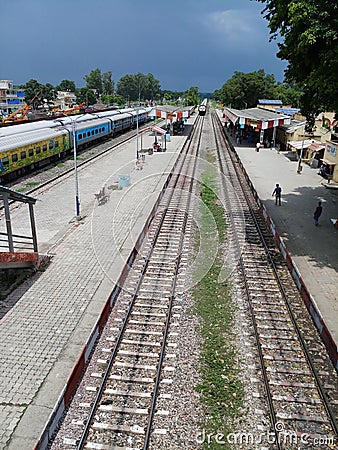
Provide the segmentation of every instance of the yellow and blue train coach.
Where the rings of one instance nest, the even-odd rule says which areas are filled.
[[[15,126],[0,130],[0,184],[9,181],[59,159],[72,151],[74,144],[74,132],[77,148],[80,149],[101,140],[109,138],[136,127],[136,123],[143,124],[148,120],[147,110],[141,108],[109,112],[95,115],[87,114],[75,118],[64,117],[54,120]]]
[[[65,129],[54,129],[46,128],[5,136],[0,136],[0,181],[1,183],[18,177],[29,171],[43,166],[51,161],[56,160],[66,153],[71,148],[70,139],[70,133]]]

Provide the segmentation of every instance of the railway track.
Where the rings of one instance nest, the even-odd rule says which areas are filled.
[[[69,422],[66,416],[60,431],[50,448],[87,448],[107,450],[122,449],[140,449],[157,448],[151,446],[152,439],[165,434],[167,430],[153,425],[156,418],[170,414],[164,407],[157,408],[158,398],[163,406],[170,397],[171,374],[175,371],[175,340],[178,333],[178,320],[181,307],[177,298],[182,289],[179,273],[185,265],[185,258],[182,254],[185,236],[191,232],[191,206],[196,158],[203,122],[201,118],[188,142],[186,151],[182,151],[181,156],[157,211],[151,223],[146,241],[140,250],[113,311],[97,344],[80,389],[83,393],[81,401],[69,409],[68,416],[77,417]]]
[[[275,244],[273,236],[268,228],[243,174],[239,165],[237,155],[226,138],[219,119],[214,113],[212,117],[216,140],[218,164],[226,179],[232,182],[223,183],[224,197],[232,202],[233,211],[227,211],[228,235],[230,243],[237,252],[241,278],[251,320],[259,357],[259,367],[270,418],[270,449],[306,448],[335,448],[338,436],[337,424],[338,418],[338,409],[337,394],[338,390],[337,377],[326,351],[283,259]],[[240,210],[245,216],[245,229],[241,228],[242,223],[238,220]],[[316,442],[321,442],[322,446],[316,447]]]

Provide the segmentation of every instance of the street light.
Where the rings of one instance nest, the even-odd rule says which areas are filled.
[[[76,132],[76,128],[75,123],[77,119],[73,120],[75,119],[70,118],[72,125],[73,140],[74,154],[74,166],[75,186],[75,195],[76,215],[76,219],[79,220],[80,216],[80,211],[79,192],[78,180],[77,167],[77,153]]]
[[[71,122],[72,126],[73,142],[73,150],[74,166],[75,188],[75,204],[76,220],[78,221],[80,218],[80,211],[79,190],[78,180],[77,167],[77,152],[76,131],[76,121],[80,118],[83,116],[81,115],[74,119],[69,116],[65,114],[63,115],[68,118]],[[59,118],[59,120],[65,128],[65,124]]]
[[[136,145],[136,161],[140,160],[139,159],[139,119],[138,121],[139,108],[137,108],[136,111],[137,114],[136,119],[137,134]]]

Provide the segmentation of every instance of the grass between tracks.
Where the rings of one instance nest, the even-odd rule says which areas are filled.
[[[201,425],[201,433],[198,438],[199,442],[203,442],[203,449],[230,449],[226,436],[233,431],[232,426],[233,420],[240,416],[240,412],[243,402],[243,387],[237,376],[238,371],[236,366],[235,347],[232,343],[232,327],[234,312],[230,294],[230,285],[225,283],[219,283],[218,278],[223,264],[222,257],[222,244],[225,240],[225,233],[226,227],[223,207],[217,201],[216,170],[210,164],[202,176],[203,186],[201,195],[203,203],[208,208],[209,216],[202,207],[201,216],[200,235],[201,239],[215,240],[218,236],[213,236],[210,232],[210,212],[216,222],[217,228],[214,234],[218,234],[219,244],[217,253],[213,263],[208,272],[194,288],[195,308],[200,321],[199,329],[203,342],[200,359],[200,372],[202,381],[196,388],[200,395],[205,408],[205,421]],[[213,164],[214,158],[208,153],[208,160]]]

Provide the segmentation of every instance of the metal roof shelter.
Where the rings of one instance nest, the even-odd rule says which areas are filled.
[[[18,192],[0,185],[0,200],[3,204],[6,232],[0,232],[0,269],[27,267],[38,262],[38,251],[36,230],[33,207],[37,200],[36,198]],[[28,204],[31,229],[31,236],[26,236],[13,234],[11,222],[9,203],[16,201]]]
[[[156,133],[158,133],[162,135],[166,134],[167,133],[163,128],[156,126],[152,126],[151,129],[153,131]]]
[[[258,104],[265,105],[282,105],[282,101],[278,99],[259,99],[258,102]]]
[[[286,115],[279,114],[275,112],[259,108],[251,108],[243,110],[232,109],[230,108],[225,108],[223,111],[223,115],[229,119],[234,125],[237,123],[242,126],[247,125],[252,126],[256,128],[256,130],[263,130],[283,125],[287,125],[291,123],[290,117]]]
[[[193,111],[191,107],[180,107],[172,106],[164,105],[166,106],[162,106],[154,108],[150,111],[149,110],[148,116],[151,117],[158,117],[170,120],[177,119],[181,119],[185,117],[187,118],[191,116],[192,111]]]
[[[276,108],[275,110],[276,112],[292,116],[292,115],[300,113],[300,109],[298,108],[286,108],[280,107],[282,108]]]

